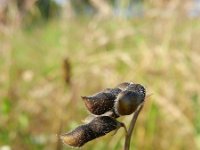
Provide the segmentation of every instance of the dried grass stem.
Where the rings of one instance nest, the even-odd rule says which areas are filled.
[[[130,124],[128,131],[126,135],[125,141],[124,150],[129,150],[130,148],[130,143],[133,130],[135,126],[135,124],[139,114],[143,107],[144,104],[145,103],[141,104],[133,115],[133,117]]]

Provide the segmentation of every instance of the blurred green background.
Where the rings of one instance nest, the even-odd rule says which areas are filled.
[[[113,87],[124,81],[130,81],[144,85],[151,96],[146,102],[136,124],[131,143],[131,150],[200,150],[200,47],[200,12],[198,0],[123,0],[56,0],[0,0],[0,100],[0,150],[70,150],[71,148],[62,144],[59,140],[58,135],[73,129],[80,124],[89,115],[80,96],[89,95],[108,87]],[[122,150],[124,143],[124,132],[121,128],[113,137],[112,133],[88,143],[81,149],[85,150]],[[132,116],[126,116],[119,119],[128,125]]]

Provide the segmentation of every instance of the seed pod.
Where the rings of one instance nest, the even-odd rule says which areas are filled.
[[[110,132],[114,130],[116,130],[123,126],[125,126],[124,125],[113,118],[108,116],[101,116],[94,118],[90,123],[82,125],[78,127],[72,131],[68,133],[66,133],[60,136],[63,143],[73,147],[80,147],[82,146],[86,143],[94,139],[105,135]]]
[[[140,91],[136,91],[124,90],[126,91],[122,91],[118,96],[116,100],[115,106],[115,110],[117,114],[122,115],[129,115],[136,111],[137,107],[144,101],[145,96],[144,93],[146,92],[141,93]]]
[[[141,100],[143,96],[143,98],[144,98],[146,94],[145,88],[141,85],[139,84],[130,84],[127,88],[127,90],[134,91],[137,93],[139,93],[137,94],[141,96]]]
[[[103,114],[109,111],[113,108],[114,104],[114,102],[117,96],[121,91],[119,88],[116,88],[112,89],[106,89],[101,92],[95,94],[91,96],[82,96],[82,100],[83,99],[85,104],[87,108],[92,114],[99,115]]]

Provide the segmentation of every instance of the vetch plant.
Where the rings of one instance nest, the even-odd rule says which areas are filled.
[[[73,147],[81,147],[86,143],[99,137],[103,136],[112,131],[117,131],[121,127],[125,128],[126,134],[125,139],[124,150],[129,150],[130,146],[130,142],[132,133],[138,116],[143,107],[144,101],[146,96],[146,92],[145,88],[141,85],[130,82],[125,82],[120,84],[114,88],[108,88],[102,91],[91,96],[81,96],[89,112],[93,114],[94,118],[89,123],[78,126],[77,128],[67,133],[65,133],[60,136],[63,143]],[[122,116],[133,114],[133,115],[128,131],[124,123],[117,121],[117,117],[118,118]]]

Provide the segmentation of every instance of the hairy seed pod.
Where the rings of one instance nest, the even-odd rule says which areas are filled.
[[[138,93],[139,97],[140,95],[142,100],[142,97],[144,99],[146,95],[146,93],[145,89],[142,85],[138,84],[130,84],[127,88],[127,90],[133,91],[137,93]]]
[[[121,91],[119,88],[115,88],[113,89],[106,89],[101,92],[95,94],[91,96],[82,96],[82,100],[83,99],[85,104],[87,108],[92,114],[99,115],[103,114],[109,111],[113,108],[115,100],[117,96]]]
[[[139,89],[139,91],[135,91],[125,90],[126,91],[122,91],[118,96],[116,100],[115,106],[115,110],[117,114],[122,115],[129,115],[136,111],[137,107],[144,101],[145,96],[144,91],[142,93]]]
[[[86,143],[94,139],[105,135],[110,132],[114,130],[116,130],[123,126],[125,126],[124,125],[113,118],[108,116],[101,116],[94,118],[90,123],[82,125],[78,127],[72,131],[68,133],[66,133],[60,136],[63,143],[73,147],[80,147],[82,146]]]

